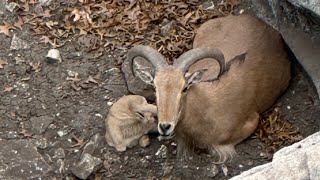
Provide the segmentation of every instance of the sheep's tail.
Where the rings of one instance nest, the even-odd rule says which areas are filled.
[[[215,157],[214,161],[213,162],[217,164],[222,164],[226,162],[230,162],[236,154],[237,154],[235,150],[234,145],[214,145],[209,148],[212,153]]]

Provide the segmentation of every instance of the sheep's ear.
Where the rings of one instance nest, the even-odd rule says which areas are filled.
[[[139,78],[146,83],[150,85],[154,86],[153,83],[154,78],[153,77],[150,72],[147,71],[142,69],[136,69],[136,73]]]
[[[204,74],[208,69],[202,69],[200,70],[195,72],[191,74],[190,73],[186,73],[185,77],[186,79],[186,83],[185,90],[189,89],[190,85],[191,87],[192,85],[200,82]]]

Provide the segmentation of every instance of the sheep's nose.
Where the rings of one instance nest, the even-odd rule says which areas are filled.
[[[160,128],[164,134],[170,129],[171,125],[166,123],[158,125],[160,126]]]

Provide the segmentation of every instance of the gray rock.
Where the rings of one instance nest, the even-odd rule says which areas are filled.
[[[165,145],[161,145],[161,147],[157,150],[158,151],[154,154],[160,158],[166,158],[168,153],[168,149]]]
[[[5,6],[6,5],[6,1],[2,0],[1,2],[0,0],[0,15],[3,15],[6,9]]]
[[[76,166],[71,169],[74,175],[81,179],[87,179],[90,174],[94,171],[95,167],[102,163],[102,160],[99,158],[94,157],[89,154],[84,154],[83,156]]]
[[[104,87],[106,89],[111,92],[110,93],[109,96],[114,98],[121,97],[124,95],[126,95],[129,93],[127,88],[126,86],[126,82],[124,78],[122,73],[121,73],[120,69],[116,68],[111,68],[113,69],[106,70],[105,73],[107,76],[107,81]]]
[[[88,143],[85,144],[87,145],[85,145],[81,154],[81,156],[82,158],[84,154],[91,154],[91,156],[100,144],[101,142],[102,144],[102,140],[103,140],[100,134],[96,133],[98,134],[96,134],[93,136],[92,137]]]
[[[57,158],[60,159],[65,157],[65,153],[64,150],[65,149],[59,148],[55,150],[53,158]]]
[[[32,127],[33,132],[37,134],[39,134],[43,133],[52,122],[53,122],[54,118],[49,116],[42,116],[38,117],[32,117],[30,120]]]
[[[49,6],[52,2],[52,0],[39,0],[39,4],[42,6]]]
[[[287,1],[273,0],[263,1],[265,0],[251,0],[252,9],[256,14],[260,18],[271,25],[281,33],[285,41],[292,51],[299,62],[307,72],[311,78],[320,96],[320,50],[320,1],[316,0],[291,0]],[[312,11],[312,14],[308,13],[308,9]]]
[[[170,163],[162,163],[163,176],[167,176],[168,175],[172,172],[173,168],[174,167],[168,164]]]
[[[206,169],[208,169],[207,176],[211,178],[215,177],[219,172],[219,170],[217,166],[218,165],[213,164],[211,165]]]
[[[319,16],[320,16],[320,1],[318,0],[289,0],[290,2],[296,6],[304,8],[309,10],[313,12]]]
[[[135,75],[134,77],[130,69],[128,61],[126,61],[122,64],[122,68],[121,69],[125,76],[126,83],[129,91],[134,94],[143,96],[149,100],[155,100],[155,92],[154,88],[151,84],[150,79],[151,76],[154,76],[154,69],[150,63],[142,58],[138,57],[134,59],[134,65],[133,70]]]
[[[13,12],[16,8],[18,5],[17,3],[11,2],[10,3],[5,6],[5,7],[8,11]]]
[[[28,49],[30,48],[29,44],[25,41],[17,37],[15,33],[12,38],[11,43],[10,50],[17,50],[24,49]]]
[[[33,179],[43,177],[52,169],[45,161],[41,155],[37,152],[37,148],[34,140],[6,140],[0,139],[0,179]]]
[[[244,172],[238,176],[233,177],[231,180],[243,180],[241,179],[251,180],[260,179],[258,180],[279,179],[305,179],[316,180],[320,179],[320,150],[320,131],[310,136],[303,140],[288,147],[283,148],[274,154],[273,161],[270,163],[256,167]]]

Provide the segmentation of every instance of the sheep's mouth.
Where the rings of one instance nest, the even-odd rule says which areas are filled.
[[[164,135],[159,135],[158,138],[159,141],[173,139],[171,138],[175,137],[175,133],[170,133],[172,134]]]

